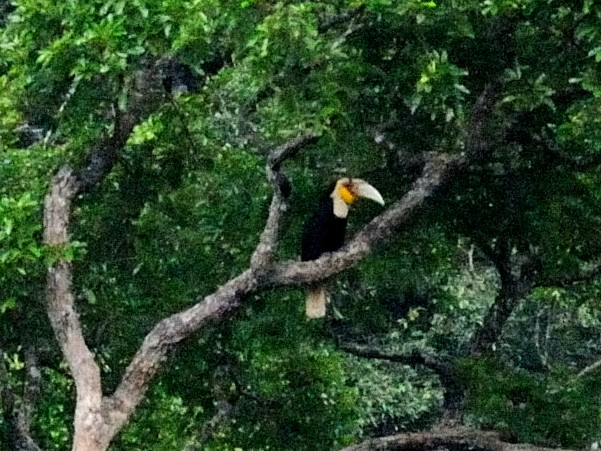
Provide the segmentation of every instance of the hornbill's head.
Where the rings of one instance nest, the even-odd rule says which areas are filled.
[[[361,179],[344,177],[340,179],[336,182],[335,187],[330,196],[333,200],[334,210],[335,217],[346,218],[349,210],[349,206],[360,197],[370,199],[384,206],[384,200],[379,192],[371,185]]]

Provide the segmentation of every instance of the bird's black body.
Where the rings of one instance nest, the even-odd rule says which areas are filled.
[[[347,218],[337,218],[334,213],[333,200],[330,196],[334,188],[333,184],[320,200],[317,208],[305,226],[302,239],[301,259],[304,261],[314,260],[320,257],[324,253],[329,252],[333,252],[341,248],[344,243],[347,223]]]
[[[370,199],[383,205],[384,201],[380,193],[372,186],[363,180],[344,177],[334,182],[320,200],[316,209],[305,226],[302,238],[301,259],[307,261],[318,259],[322,254],[336,251],[343,246],[345,239],[347,220],[350,205],[359,197]],[[327,295],[324,282],[320,281],[310,285],[308,288],[305,311],[308,318],[322,318],[326,316]]]

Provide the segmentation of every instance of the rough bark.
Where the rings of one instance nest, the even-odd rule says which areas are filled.
[[[47,282],[48,312],[54,331],[75,382],[76,392],[75,431],[73,445],[75,451],[105,450],[112,439],[127,421],[144,396],[150,383],[174,346],[210,322],[228,318],[249,294],[276,286],[308,284],[326,279],[348,268],[370,254],[376,244],[384,242],[409,220],[436,190],[447,182],[455,170],[465,163],[465,157],[442,154],[433,155],[424,165],[422,174],[414,183],[410,191],[386,211],[372,221],[340,251],[311,262],[286,262],[275,264],[273,258],[282,214],[285,210],[286,180],[279,170],[282,163],[293,155],[303,146],[315,140],[315,136],[309,134],[292,141],[274,151],[267,160],[267,175],[274,187],[274,194],[265,228],[251,260],[250,268],[226,283],[214,293],[199,300],[190,308],[160,321],[146,337],[127,368],[119,385],[112,395],[103,397],[99,368],[90,349],[86,345],[75,306],[70,261],[60,256],[69,245],[69,223],[72,203],[78,194],[97,185],[111,169],[133,128],[160,98],[153,69],[141,75],[129,109],[116,113],[113,134],[93,149],[84,168],[76,173],[65,167],[54,177],[45,202],[44,223],[44,237],[46,244],[56,249],[59,257],[49,269]],[[496,97],[486,88],[474,112],[474,124],[485,123]],[[488,148],[481,142],[483,126],[478,126],[465,155]]]
[[[477,355],[492,351],[500,338],[504,327],[512,313],[520,303],[537,285],[540,274],[538,270],[540,262],[536,253],[531,250],[515,253],[507,239],[500,238],[497,249],[493,249],[481,242],[480,246],[489,257],[497,269],[500,277],[501,286],[493,304],[485,315],[482,325],[475,333],[470,344],[471,355]]]
[[[56,337],[74,380],[76,389],[76,407],[75,411],[73,449],[89,451],[106,448],[115,432],[110,415],[104,407],[101,388],[100,370],[91,351],[86,344],[74,302],[75,298],[72,286],[71,262],[64,256],[69,244],[69,224],[73,200],[82,192],[92,189],[109,173],[116,161],[118,153],[124,146],[135,125],[156,106],[163,96],[160,81],[160,61],[150,63],[133,82],[130,92],[131,99],[126,111],[114,110],[115,119],[113,133],[100,141],[89,153],[86,165],[77,173],[67,167],[61,168],[52,180],[44,205],[44,242],[56,252],[56,260],[47,270],[47,312]]]
[[[398,201],[387,210],[372,220],[351,240],[339,251],[334,253],[327,253],[318,259],[308,262],[284,262],[275,266],[266,281],[268,286],[301,285],[324,280],[347,269],[371,253],[376,244],[384,243],[392,236],[415,214],[428,198],[434,194],[436,190],[445,184],[451,175],[463,161],[461,157],[444,154],[439,154],[425,165],[424,170],[421,177],[415,181],[411,189]]]
[[[302,147],[311,144],[317,140],[317,136],[312,133],[306,133],[288,142],[274,150],[267,158],[266,173],[268,179],[272,185],[274,192],[267,221],[257,246],[251,258],[251,267],[256,274],[260,276],[264,276],[272,264],[280,227],[280,222],[282,215],[286,209],[285,199],[289,196],[289,182],[280,171],[281,164],[286,160],[293,157]]]
[[[476,449],[484,451],[568,451],[557,448],[547,448],[524,444],[513,444],[502,441],[497,433],[471,430],[458,428],[456,429],[444,429],[433,431],[410,433],[372,439],[361,443],[344,448],[339,451],[418,451],[437,450],[450,448],[455,449],[459,446],[464,447],[465,450]]]
[[[416,181],[412,190],[386,212],[367,225],[342,251],[324,257],[314,262],[287,262],[271,266],[271,261],[284,202],[282,196],[276,191],[265,230],[253,258],[254,266],[228,282],[214,293],[200,300],[191,308],[160,321],[147,336],[126,370],[121,382],[112,396],[102,397],[99,368],[85,343],[75,308],[71,277],[71,263],[61,258],[48,271],[48,311],[56,335],[76,383],[77,401],[73,450],[105,450],[110,441],[126,422],[144,396],[151,380],[175,345],[201,328],[209,322],[225,318],[238,308],[245,297],[259,289],[292,284],[303,284],[325,279],[348,268],[369,254],[374,245],[389,238],[445,181],[459,159],[451,157],[441,156],[426,166],[423,176]],[[68,228],[71,203],[78,190],[78,180],[70,170],[63,169],[55,178],[46,201],[45,214],[45,239],[47,244],[60,248],[68,245]],[[273,171],[279,165],[277,157],[270,163],[269,170]],[[309,142],[314,138],[307,138],[302,142]]]
[[[98,411],[101,398],[101,386],[100,371],[92,353],[86,345],[81,326],[75,307],[72,280],[71,264],[66,258],[59,258],[57,262],[48,268],[47,281],[48,315],[62,352],[68,364],[76,386],[76,399],[74,449],[97,449],[90,442],[100,442],[98,431],[90,434],[91,416]],[[46,198],[44,213],[44,242],[61,253],[69,245],[68,228],[73,198],[79,191],[79,183],[70,169],[61,169],[52,182],[50,191]]]

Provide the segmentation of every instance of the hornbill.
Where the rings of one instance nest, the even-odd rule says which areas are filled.
[[[317,260],[323,253],[333,252],[341,248],[345,239],[347,220],[350,205],[360,197],[367,198],[384,205],[384,201],[380,193],[372,186],[363,180],[354,178],[341,178],[331,185],[327,192],[323,195],[315,211],[305,226],[302,238],[302,244],[301,261]],[[326,293],[323,281],[311,286],[308,293],[306,303],[306,315],[310,318],[324,317],[326,312]]]

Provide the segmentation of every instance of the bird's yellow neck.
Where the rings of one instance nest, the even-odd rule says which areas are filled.
[[[356,200],[357,196],[353,193],[345,186],[341,186],[338,192],[340,197],[345,203],[350,205],[351,204]]]

